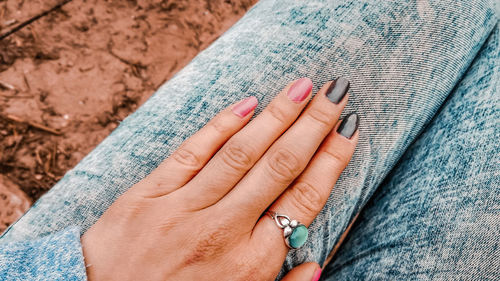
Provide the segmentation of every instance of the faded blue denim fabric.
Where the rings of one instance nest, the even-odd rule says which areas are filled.
[[[388,1],[384,0],[345,1],[318,1],[262,0],[235,25],[167,83],[135,113],[122,122],[118,128],[44,196],[14,225],[0,238],[0,244],[31,239],[51,234],[72,225],[79,225],[83,232],[93,224],[117,197],[150,172],[184,140],[200,128],[222,108],[250,94],[255,95],[260,101],[257,113],[291,80],[305,75],[315,81],[315,91],[326,81],[342,76],[352,81],[350,100],[345,112],[357,111],[361,115],[360,141],[352,161],[342,175],[323,210],[310,227],[310,238],[304,247],[290,252],[281,273],[305,261],[323,262],[349,223],[365,204],[408,147],[439,109],[466,71],[498,20],[492,0],[429,1],[425,0]]]
[[[64,230],[48,236],[34,240],[29,241],[15,242],[0,246],[0,280],[25,280],[34,281],[57,280],[86,280],[86,273],[80,241],[80,230],[76,227],[71,227]]]
[[[361,213],[355,225],[333,261],[324,272],[324,280],[498,280],[500,276],[500,204],[500,59],[500,30],[497,26],[472,66],[432,122],[409,148],[393,171],[375,193]]]

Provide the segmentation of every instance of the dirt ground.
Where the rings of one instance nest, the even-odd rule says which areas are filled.
[[[205,48],[244,14],[257,0],[105,0],[0,0],[0,233],[11,223],[24,213],[31,204],[48,190],[117,126],[119,122],[141,105],[157,88],[185,65],[201,50]]]

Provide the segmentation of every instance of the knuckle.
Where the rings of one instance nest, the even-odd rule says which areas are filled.
[[[325,109],[313,106],[307,111],[306,115],[310,118],[316,123],[320,124],[322,126],[326,127],[330,127],[332,124],[332,114],[331,112],[327,112]]]
[[[228,245],[231,244],[232,239],[233,235],[231,226],[228,224],[219,224],[216,226],[207,227],[202,233],[198,233],[199,236],[196,239],[196,241],[186,257],[185,256],[184,265],[190,265],[198,263],[208,262],[224,254],[225,250],[229,248]]]
[[[294,206],[303,212],[307,212],[307,215],[315,216],[321,210],[323,203],[323,199],[318,189],[312,185],[306,182],[299,182],[290,189],[290,197]]]
[[[207,125],[212,128],[218,133],[222,135],[227,135],[231,130],[231,128],[227,123],[221,115],[218,115],[210,121]]]
[[[178,149],[172,154],[172,158],[177,162],[181,164],[192,168],[196,170],[200,169],[204,165],[203,164],[199,157],[193,152],[189,149],[185,147],[181,147]]]
[[[323,153],[326,157],[330,158],[330,162],[336,167],[339,167],[343,169],[347,166],[350,157],[346,151],[342,151],[338,149],[335,149],[331,148],[330,149],[326,149]]]
[[[238,171],[245,171],[249,169],[253,163],[253,159],[252,155],[251,150],[248,145],[244,145],[242,142],[236,141],[229,141],[225,146],[222,151],[222,158],[223,162],[234,169]]]
[[[245,268],[242,271],[237,273],[238,274],[238,278],[234,280],[248,281],[259,280],[266,280],[264,275],[260,272],[261,268],[261,266],[259,266],[244,264],[248,267],[237,267],[240,268]]]
[[[288,118],[285,110],[282,106],[281,108],[278,103],[271,103],[268,107],[267,109],[270,115],[281,123],[286,123]]]
[[[262,261],[264,261],[267,259],[262,259],[258,261],[246,262],[237,262],[236,267],[240,269],[236,272],[234,277],[237,277],[234,280],[248,281],[261,280],[274,280],[274,278],[269,278],[262,267]]]
[[[109,208],[107,212],[113,219],[114,223],[118,225],[122,225],[126,226],[132,221],[141,221],[141,218],[151,210],[152,202],[151,200],[147,200],[134,196],[129,193],[117,199],[113,205]]]
[[[300,170],[301,165],[297,156],[289,150],[284,148],[280,148],[274,152],[271,156],[269,160],[269,165],[273,179],[279,182],[286,183],[292,180],[297,176],[301,169]]]

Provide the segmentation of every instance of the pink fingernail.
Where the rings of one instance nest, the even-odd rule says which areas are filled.
[[[238,116],[243,118],[256,108],[258,101],[256,97],[252,96],[241,101],[232,108],[232,112]]]
[[[287,94],[290,99],[291,100],[297,103],[301,102],[308,96],[312,89],[312,81],[308,78],[301,78],[295,82],[290,88]]]
[[[321,273],[322,272],[321,268],[318,268],[315,272],[312,279],[310,280],[313,281],[318,281],[320,279]]]

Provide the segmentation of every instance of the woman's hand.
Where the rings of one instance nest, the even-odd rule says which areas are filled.
[[[347,101],[344,95],[348,87],[346,79],[326,83],[310,103],[312,83],[308,78],[302,78],[290,84],[251,122],[245,125],[251,117],[257,104],[255,96],[248,98],[220,113],[203,128],[185,142],[153,172],[122,195],[82,237],[82,242],[89,280],[274,280],[280,269],[288,251],[283,238],[283,232],[269,216],[261,216],[267,208],[296,220],[308,226],[325,204],[333,186],[353,154],[358,137],[357,129],[358,117],[351,114],[341,126],[337,121]]]

